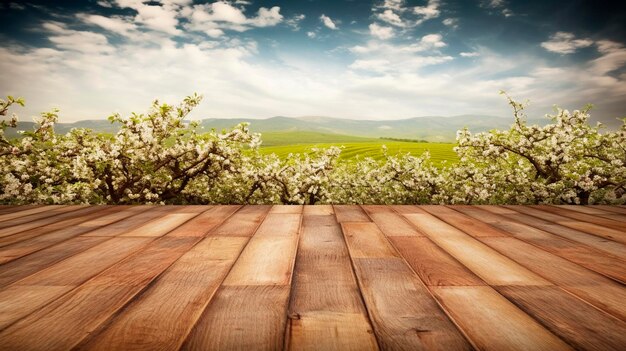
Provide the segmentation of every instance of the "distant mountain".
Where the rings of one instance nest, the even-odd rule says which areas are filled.
[[[491,129],[508,129],[514,121],[510,118],[504,118],[493,116],[467,115],[461,115],[452,117],[428,116],[397,120],[360,120],[313,116],[301,117],[285,117],[279,116],[266,119],[248,119],[242,118],[224,119],[212,118],[201,120],[200,125],[207,131],[213,129],[219,131],[231,128],[240,122],[249,122],[252,132],[313,132],[378,138],[382,137],[416,139],[422,139],[430,141],[453,141],[457,130],[467,127],[473,132],[487,131]],[[89,128],[99,132],[112,133],[117,132],[118,126],[105,120],[87,120],[71,123],[58,123],[55,128],[57,133],[66,133],[73,128]],[[17,130],[33,130],[35,124],[31,122],[20,122]],[[9,137],[17,136],[14,129],[10,128],[6,131]],[[549,120],[529,120],[529,123],[545,124]]]
[[[249,119],[203,119],[201,125],[206,129],[213,129],[220,130],[229,128],[244,121],[250,123],[250,129],[255,132],[305,131],[340,134],[367,137],[383,137],[417,139],[422,139],[430,141],[454,141],[457,130],[467,127],[472,132],[486,131],[492,129],[507,129],[513,124],[513,119],[491,116],[462,115],[450,117],[430,116],[398,120],[363,120],[343,119],[327,117],[300,117],[296,118],[282,117],[275,117],[261,120]],[[529,123],[545,124],[548,120],[529,120]]]

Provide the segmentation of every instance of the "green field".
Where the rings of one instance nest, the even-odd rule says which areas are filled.
[[[368,157],[380,160],[383,156],[382,146],[386,144],[389,154],[394,155],[401,153],[409,153],[417,156],[426,151],[430,152],[432,160],[438,164],[443,161],[456,162],[458,158],[453,150],[454,144],[448,143],[431,143],[405,142],[341,135],[310,132],[267,132],[262,134],[263,143],[260,151],[265,154],[275,153],[282,158],[286,157],[289,153],[307,153],[314,147],[325,148],[332,146],[344,146],[340,158],[342,160],[354,160],[357,156],[361,158]]]

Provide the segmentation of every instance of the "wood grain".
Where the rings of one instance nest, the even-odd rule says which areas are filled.
[[[98,245],[25,278],[0,291],[0,330],[19,319],[29,314],[71,290],[148,243],[151,239],[137,238],[114,238]],[[28,299],[28,303],[24,303],[23,297],[32,295],[37,297]],[[46,290],[45,287],[53,287]]]
[[[626,322],[613,318],[588,304],[580,303],[579,299],[556,287],[496,287],[497,290],[524,311],[539,321],[555,334],[579,350],[623,350],[626,343]]]
[[[490,246],[571,293],[599,308],[621,319],[626,321],[626,304],[622,303],[626,300],[626,288],[621,284],[569,261],[514,238],[484,238],[483,241]]]
[[[383,206],[370,205],[366,206],[361,206],[372,220],[386,236],[423,236],[423,234],[419,233],[416,228],[409,224],[404,217],[400,215],[388,206]]]
[[[303,209],[303,214],[306,215],[332,215],[334,214],[334,210],[332,205],[305,205]]]
[[[108,214],[116,209],[114,208],[109,208],[101,211],[90,214],[86,217],[66,220],[62,222],[71,222],[67,227],[54,230],[52,229],[48,230],[47,226],[34,229],[28,232],[30,238],[21,240],[11,245],[8,245],[1,250],[0,255],[0,263],[6,263],[32,253],[46,248],[72,238],[89,231],[93,228],[87,225],[81,226],[82,221],[100,216],[99,222],[103,223],[101,218],[108,217],[108,221],[120,220],[119,218],[127,217],[133,215],[136,211],[132,209],[123,209],[115,216],[109,216]],[[16,236],[20,236],[25,233],[16,234]]]
[[[584,232],[602,237],[611,240],[626,244],[626,231],[624,231],[606,227],[592,223],[581,221],[547,212],[540,210],[542,209],[533,208],[526,206],[518,206],[513,208],[515,211],[540,218],[549,221],[574,229]]]
[[[65,259],[107,240],[107,238],[99,237],[76,237],[31,254],[1,265],[0,266],[0,288],[12,283]]]
[[[370,218],[366,214],[359,206],[355,205],[334,205],[333,207],[338,223],[349,222],[371,222]]]
[[[181,349],[186,350],[279,350],[283,348],[286,322],[286,312],[289,296],[289,285],[283,285],[271,286],[265,285],[240,286],[222,286],[195,326]]]
[[[486,283],[455,259],[432,242],[429,238],[423,237],[389,237],[391,242],[427,286],[472,285],[485,285]]]
[[[143,237],[147,236],[152,237],[159,237],[168,233],[182,225],[210,208],[206,206],[185,206],[170,212],[152,220],[130,231],[125,232],[120,236],[131,237],[135,236],[139,237]]]
[[[517,222],[509,221],[500,216],[481,209],[474,208],[460,207],[459,210],[477,219],[489,222],[494,226],[509,233],[514,237],[527,242],[602,274],[622,282],[626,282],[626,262],[617,257],[606,254],[602,255],[598,251],[580,243],[574,242],[530,226],[525,225]]]
[[[397,253],[376,224],[365,222],[345,222],[341,226],[344,233],[346,242],[350,250],[351,257],[356,258],[371,258],[398,257]]]
[[[237,205],[226,205],[222,206],[218,206],[212,207],[166,234],[168,236],[183,236],[204,237],[216,227],[222,223],[236,212],[241,206]]]
[[[377,350],[378,346],[361,298],[352,268],[349,254],[345,245],[340,227],[333,215],[327,215],[327,220],[321,220],[319,215],[304,215],[306,224],[302,230],[295,267],[289,312],[287,349],[295,350]]]
[[[32,206],[25,206],[25,208],[13,208],[13,211],[9,210],[5,212],[0,212],[0,222],[1,222],[29,215],[43,212],[51,210],[57,207],[53,205],[47,206],[36,205]]]
[[[476,348],[482,350],[571,350],[568,345],[495,291],[493,288],[485,286],[474,286],[472,287],[433,287],[432,290],[434,294]]]
[[[485,245],[481,242],[431,215],[424,212],[404,215],[409,221],[418,227],[420,231],[424,233],[436,244],[460,262],[483,280],[491,285],[550,285],[549,282]]]
[[[145,248],[113,266],[74,290],[0,332],[0,350],[33,350],[70,349],[79,343],[127,303],[159,274],[168,267],[194,244],[197,238],[160,238]]]
[[[508,235],[500,230],[486,223],[474,219],[450,208],[443,206],[421,205],[419,208],[439,218],[445,222],[457,228],[459,228],[464,232],[474,237],[486,237],[495,236],[502,237]]]
[[[271,206],[255,205],[257,206],[246,206],[241,208],[224,223],[215,230],[214,235],[224,235],[247,236],[252,236],[271,208]]]
[[[623,259],[626,258],[626,245],[616,242],[608,240],[604,238],[563,226],[518,212],[510,211],[511,212],[499,214],[509,220],[514,221],[537,228],[570,240],[581,243]],[[492,212],[500,207],[486,206],[482,206],[485,210]]]
[[[61,214],[51,215],[47,217],[19,224],[0,229],[0,245],[3,245],[14,237],[19,237],[14,234],[26,235],[23,232],[31,231],[36,228],[38,233],[60,229],[68,226],[77,224],[92,218],[84,217],[97,212],[104,213],[115,209],[111,207],[101,206],[85,207],[87,206],[66,206],[42,213],[47,214],[56,211],[60,212],[66,210]],[[23,220],[32,216],[28,216],[6,221],[0,224],[4,224],[18,220]],[[16,241],[12,240],[11,243]]]
[[[438,306],[426,288],[401,258],[354,258],[353,260],[361,291],[382,350],[467,350],[472,349],[470,345]]]
[[[546,205],[538,205],[536,206],[530,206],[544,212],[548,212],[579,221],[583,221],[618,230],[626,232],[626,223],[608,218],[604,218],[600,216],[581,212],[580,210],[576,211],[572,209],[568,208],[559,207]]]
[[[101,333],[93,337],[79,348],[89,350],[120,350],[124,349],[143,350],[177,350],[181,345],[249,239],[242,237],[221,237],[213,236],[205,239],[186,253],[176,262],[145,292],[111,321]]]

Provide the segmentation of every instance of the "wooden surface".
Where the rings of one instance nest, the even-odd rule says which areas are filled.
[[[0,214],[0,350],[374,350],[626,350],[626,207],[590,206],[276,206],[36,206],[2,207]]]

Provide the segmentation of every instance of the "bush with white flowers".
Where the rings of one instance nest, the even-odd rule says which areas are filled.
[[[110,116],[110,121],[119,125],[119,131],[113,136],[96,133],[88,129],[74,129],[65,135],[56,134],[53,127],[58,118],[57,111],[41,114],[33,131],[24,132],[22,138],[7,139],[4,130],[17,127],[17,116],[0,123],[0,204],[50,203],[130,204],[141,203],[199,204],[204,203],[273,203],[296,204],[349,203],[411,204],[424,203],[520,203],[626,203],[626,121],[618,131],[602,131],[600,126],[590,126],[588,110],[576,111],[558,110],[547,126],[526,125],[523,106],[509,98],[516,119],[510,130],[472,134],[466,130],[458,131],[456,149],[461,162],[436,167],[427,155],[387,155],[381,160],[366,158],[351,162],[339,162],[340,148],[316,149],[306,154],[293,154],[284,159],[259,153],[260,135],[250,133],[245,123],[229,131],[200,133],[196,123],[186,124],[185,118],[202,98],[193,94],[176,107],[155,101],[149,112],[124,118],[118,115]],[[11,105],[24,105],[23,100],[10,97],[0,101],[0,115],[6,116]]]

